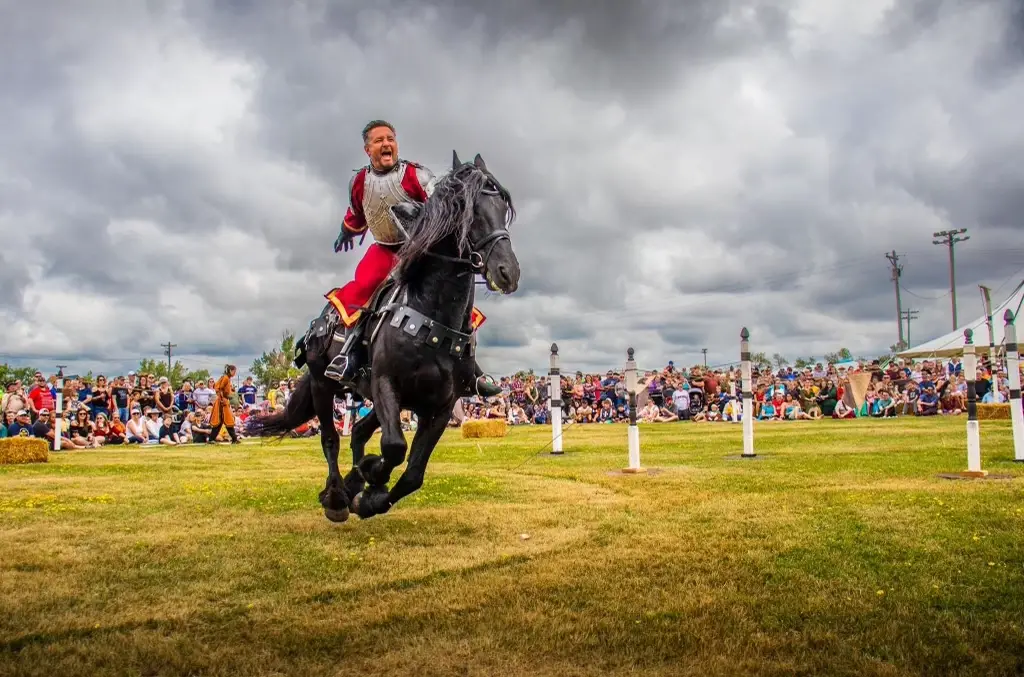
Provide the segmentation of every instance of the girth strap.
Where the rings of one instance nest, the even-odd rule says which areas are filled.
[[[441,348],[447,338],[450,342],[449,354],[456,357],[463,357],[468,351],[472,336],[455,330],[430,318],[405,304],[392,303],[382,310],[386,312],[390,312],[392,316],[390,326],[397,328],[401,327],[404,332],[412,336],[416,337],[424,326],[429,330],[425,340],[427,345],[436,349]]]

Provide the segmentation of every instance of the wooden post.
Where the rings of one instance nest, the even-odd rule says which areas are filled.
[[[752,374],[749,345],[749,332],[747,328],[743,327],[740,334],[741,342],[741,375],[742,381],[741,385],[743,402],[741,415],[742,419],[743,441],[742,458],[754,458],[756,455],[754,450],[753,423],[754,418]]]
[[[54,436],[53,447],[55,451],[60,451],[61,447],[63,428],[63,424],[62,420],[63,414],[63,397],[64,377],[63,370],[61,367],[58,371],[57,390],[54,411],[54,420],[53,424]],[[127,421],[124,422],[126,426]]]
[[[1018,347],[1015,326],[1015,318],[1013,312],[1008,309],[1004,312],[1005,330],[1004,340],[1007,371],[1009,386],[1009,402],[1012,424],[1012,430],[1014,445],[1014,462],[1024,463],[1024,410],[1022,410],[1019,349]]]
[[[552,432],[552,455],[563,455],[562,436],[562,410],[563,406],[561,388],[560,368],[557,343],[552,343],[550,350],[549,381],[549,410],[551,418]]]
[[[627,360],[625,370],[626,389],[628,394],[629,408],[628,449],[628,457],[629,467],[623,470],[624,473],[641,473],[645,471],[640,464],[640,445],[636,406],[637,398],[637,380],[636,365],[634,357],[635,351],[631,346],[627,351]]]
[[[984,477],[988,473],[982,470],[981,459],[979,423],[977,419],[977,393],[976,389],[977,369],[977,358],[972,338],[973,330],[969,328],[964,331],[965,341],[963,361],[965,376],[967,383],[967,444],[968,470],[962,475],[970,477]]]

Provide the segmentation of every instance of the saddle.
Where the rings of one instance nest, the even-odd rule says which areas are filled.
[[[358,319],[347,327],[342,321],[338,306],[338,302],[330,298],[319,316],[312,321],[305,335],[296,344],[294,359],[295,367],[300,368],[311,360],[325,358],[334,339],[343,342],[350,336],[362,330],[366,323],[380,317],[386,310],[387,298],[394,290],[397,282],[393,276],[389,276],[375,291],[371,296],[365,307],[359,309]]]

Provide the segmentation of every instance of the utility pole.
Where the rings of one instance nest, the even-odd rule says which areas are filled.
[[[970,236],[957,237],[967,232],[967,228],[961,228],[956,230],[950,230],[933,233],[933,237],[942,239],[933,240],[933,244],[938,245],[948,245],[949,257],[950,283],[953,330],[958,328],[956,297],[955,272],[954,244],[968,240]]]
[[[708,349],[706,348],[702,348],[703,357],[704,365],[705,369],[707,366],[707,355]]]
[[[167,357],[167,367],[168,379],[170,379],[171,372],[172,366],[172,348],[177,347],[177,345],[169,342],[165,344],[161,344]]]
[[[901,302],[900,285],[900,278],[902,271],[902,267],[899,263],[899,256],[894,249],[892,252],[885,255],[890,262],[892,279],[895,288],[898,331],[899,342],[898,344],[901,348],[909,347],[909,343],[904,344],[904,335],[902,322],[903,314]]]
[[[909,347],[911,339],[910,324],[912,319],[916,319],[919,311],[915,309],[909,309],[902,312],[901,320],[902,319],[906,320],[907,325],[906,332],[907,347]]]

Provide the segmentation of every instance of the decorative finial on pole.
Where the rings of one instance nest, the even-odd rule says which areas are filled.
[[[748,329],[744,326],[741,330],[740,334],[741,340],[745,341],[749,340],[749,336],[750,336]]]
[[[973,344],[973,330],[969,327],[964,330],[965,344]]]
[[[551,354],[558,354],[558,348],[557,343],[552,342],[550,349]]]

